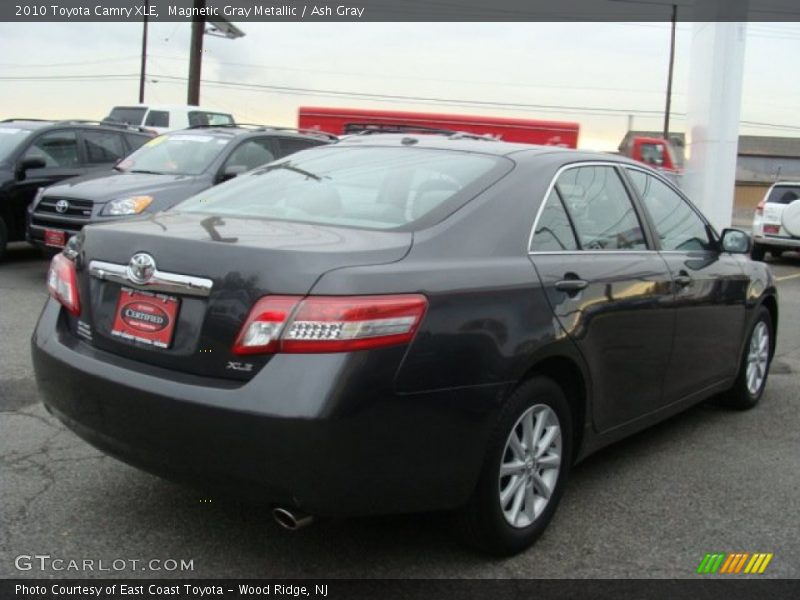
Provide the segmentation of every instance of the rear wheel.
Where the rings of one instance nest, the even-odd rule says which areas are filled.
[[[783,249],[771,249],[770,251],[770,255],[775,258],[779,258],[783,255],[784,251]]]
[[[751,252],[751,259],[759,261],[763,261],[765,256],[766,251],[764,246],[754,243]]]
[[[496,555],[510,555],[521,551],[533,544],[542,533],[556,510],[571,464],[572,427],[570,410],[564,393],[554,381],[545,377],[535,377],[522,384],[507,401],[490,440],[481,474],[472,498],[460,512],[462,532],[468,544],[481,551]]]
[[[747,344],[736,381],[731,389],[719,399],[721,405],[742,410],[753,408],[759,401],[766,386],[771,359],[773,340],[773,327],[770,312],[762,305],[758,310],[755,322],[751,327]]]

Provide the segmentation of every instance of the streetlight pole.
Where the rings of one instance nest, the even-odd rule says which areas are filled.
[[[192,19],[192,26],[190,48],[189,73],[188,78],[187,104],[192,105],[199,105],[200,86],[203,46],[203,38],[205,31],[205,17],[203,14],[206,3],[205,0],[194,0],[194,5],[195,13]]]
[[[206,0],[194,0],[194,12],[192,20],[192,29],[190,47],[189,69],[187,99],[187,105],[199,105],[204,34],[231,39],[243,38],[245,33],[232,23],[221,17],[215,17],[216,20],[208,21],[210,27],[206,32]]]
[[[149,0],[145,0],[144,3],[145,11],[144,9],[142,44],[140,73],[139,92],[139,102],[140,104],[144,103],[146,69],[147,49],[148,25]]]
[[[671,109],[671,101],[673,78],[675,47],[677,15],[677,5],[673,3],[672,8],[671,39],[669,63],[667,84],[665,114],[664,114],[663,137],[665,141],[669,140],[670,115]]]

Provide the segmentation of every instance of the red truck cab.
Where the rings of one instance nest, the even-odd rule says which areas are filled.
[[[658,169],[675,172],[680,171],[670,143],[662,138],[638,136],[632,138],[626,148],[621,149],[623,154],[633,159],[644,163]]]

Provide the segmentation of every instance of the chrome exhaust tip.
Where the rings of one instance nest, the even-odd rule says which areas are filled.
[[[272,515],[275,521],[282,527],[288,530],[293,531],[300,529],[309,525],[314,521],[314,516],[292,509],[277,507],[272,510]]]

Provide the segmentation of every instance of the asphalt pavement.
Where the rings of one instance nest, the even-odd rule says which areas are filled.
[[[800,577],[800,409],[800,318],[800,254],[770,261],[779,283],[781,320],[777,352],[765,396],[755,411],[733,412],[705,404],[602,451],[575,468],[559,510],[541,540],[527,552],[509,559],[492,560],[467,552],[455,542],[447,515],[433,514],[342,520],[322,520],[299,532],[282,531],[265,510],[200,496],[195,492],[151,476],[101,454],[68,431],[42,407],[33,378],[28,339],[45,299],[46,261],[24,244],[17,244],[0,265],[0,577],[321,577],[453,578],[692,577],[706,552],[766,552],[774,555],[763,577]],[[69,561],[89,560],[94,571],[72,570]]]

